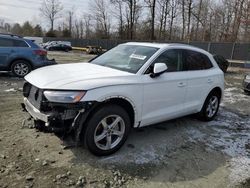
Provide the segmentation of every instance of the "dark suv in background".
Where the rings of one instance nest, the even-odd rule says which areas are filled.
[[[47,55],[47,51],[43,49],[39,46],[30,40],[28,39],[23,38],[19,36],[10,34],[4,34],[0,33],[0,71],[10,71],[15,75],[19,77],[23,77],[28,74],[28,73],[34,69],[44,66],[56,64],[57,63],[53,60],[48,60]]]

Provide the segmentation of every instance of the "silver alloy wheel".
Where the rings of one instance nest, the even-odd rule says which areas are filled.
[[[209,118],[213,117],[216,113],[219,103],[218,97],[216,96],[212,96],[209,101],[207,107],[206,111],[207,115]]]
[[[109,115],[101,120],[97,126],[94,133],[94,141],[96,145],[99,149],[105,150],[109,150],[112,149],[118,145],[121,141],[124,136],[125,130],[125,123],[123,119],[118,115]]]
[[[14,69],[15,74],[19,76],[24,76],[29,73],[29,68],[27,64],[25,63],[20,63],[22,62],[15,64]]]

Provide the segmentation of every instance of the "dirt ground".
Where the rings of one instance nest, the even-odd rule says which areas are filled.
[[[21,109],[23,79],[14,78],[6,74],[0,74],[0,187],[127,187],[159,187],[182,188],[212,188],[235,187],[250,188],[250,96],[244,94],[241,88],[242,79],[245,73],[250,70],[245,69],[231,68],[225,76],[226,89],[224,98],[218,115],[214,121],[206,123],[198,121],[193,117],[186,117],[166,122],[156,125],[131,131],[129,138],[121,150],[111,156],[103,157],[95,157],[82,147],[64,147],[62,141],[53,134],[39,132],[32,128],[32,122],[23,127],[22,122],[28,117]],[[82,54],[52,52],[48,57],[55,58],[59,63],[85,61],[93,57]]]

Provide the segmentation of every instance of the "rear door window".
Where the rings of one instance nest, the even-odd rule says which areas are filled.
[[[190,50],[184,50],[185,52],[184,61],[185,59],[185,70],[203,70],[208,69],[213,67],[213,66],[209,58],[205,55],[199,52],[194,51]]]
[[[27,43],[21,40],[9,39],[4,38],[0,38],[0,47],[29,47]]]
[[[13,40],[4,38],[0,38],[0,47],[13,47],[14,45],[14,41]]]

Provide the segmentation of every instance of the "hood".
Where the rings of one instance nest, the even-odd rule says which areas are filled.
[[[33,71],[26,76],[25,80],[39,88],[44,89],[72,90],[87,90],[95,88],[113,85],[124,84],[132,84],[135,82],[137,75],[130,73],[110,68],[102,66],[89,63],[74,63],[70,64],[66,64],[47,66]]]

